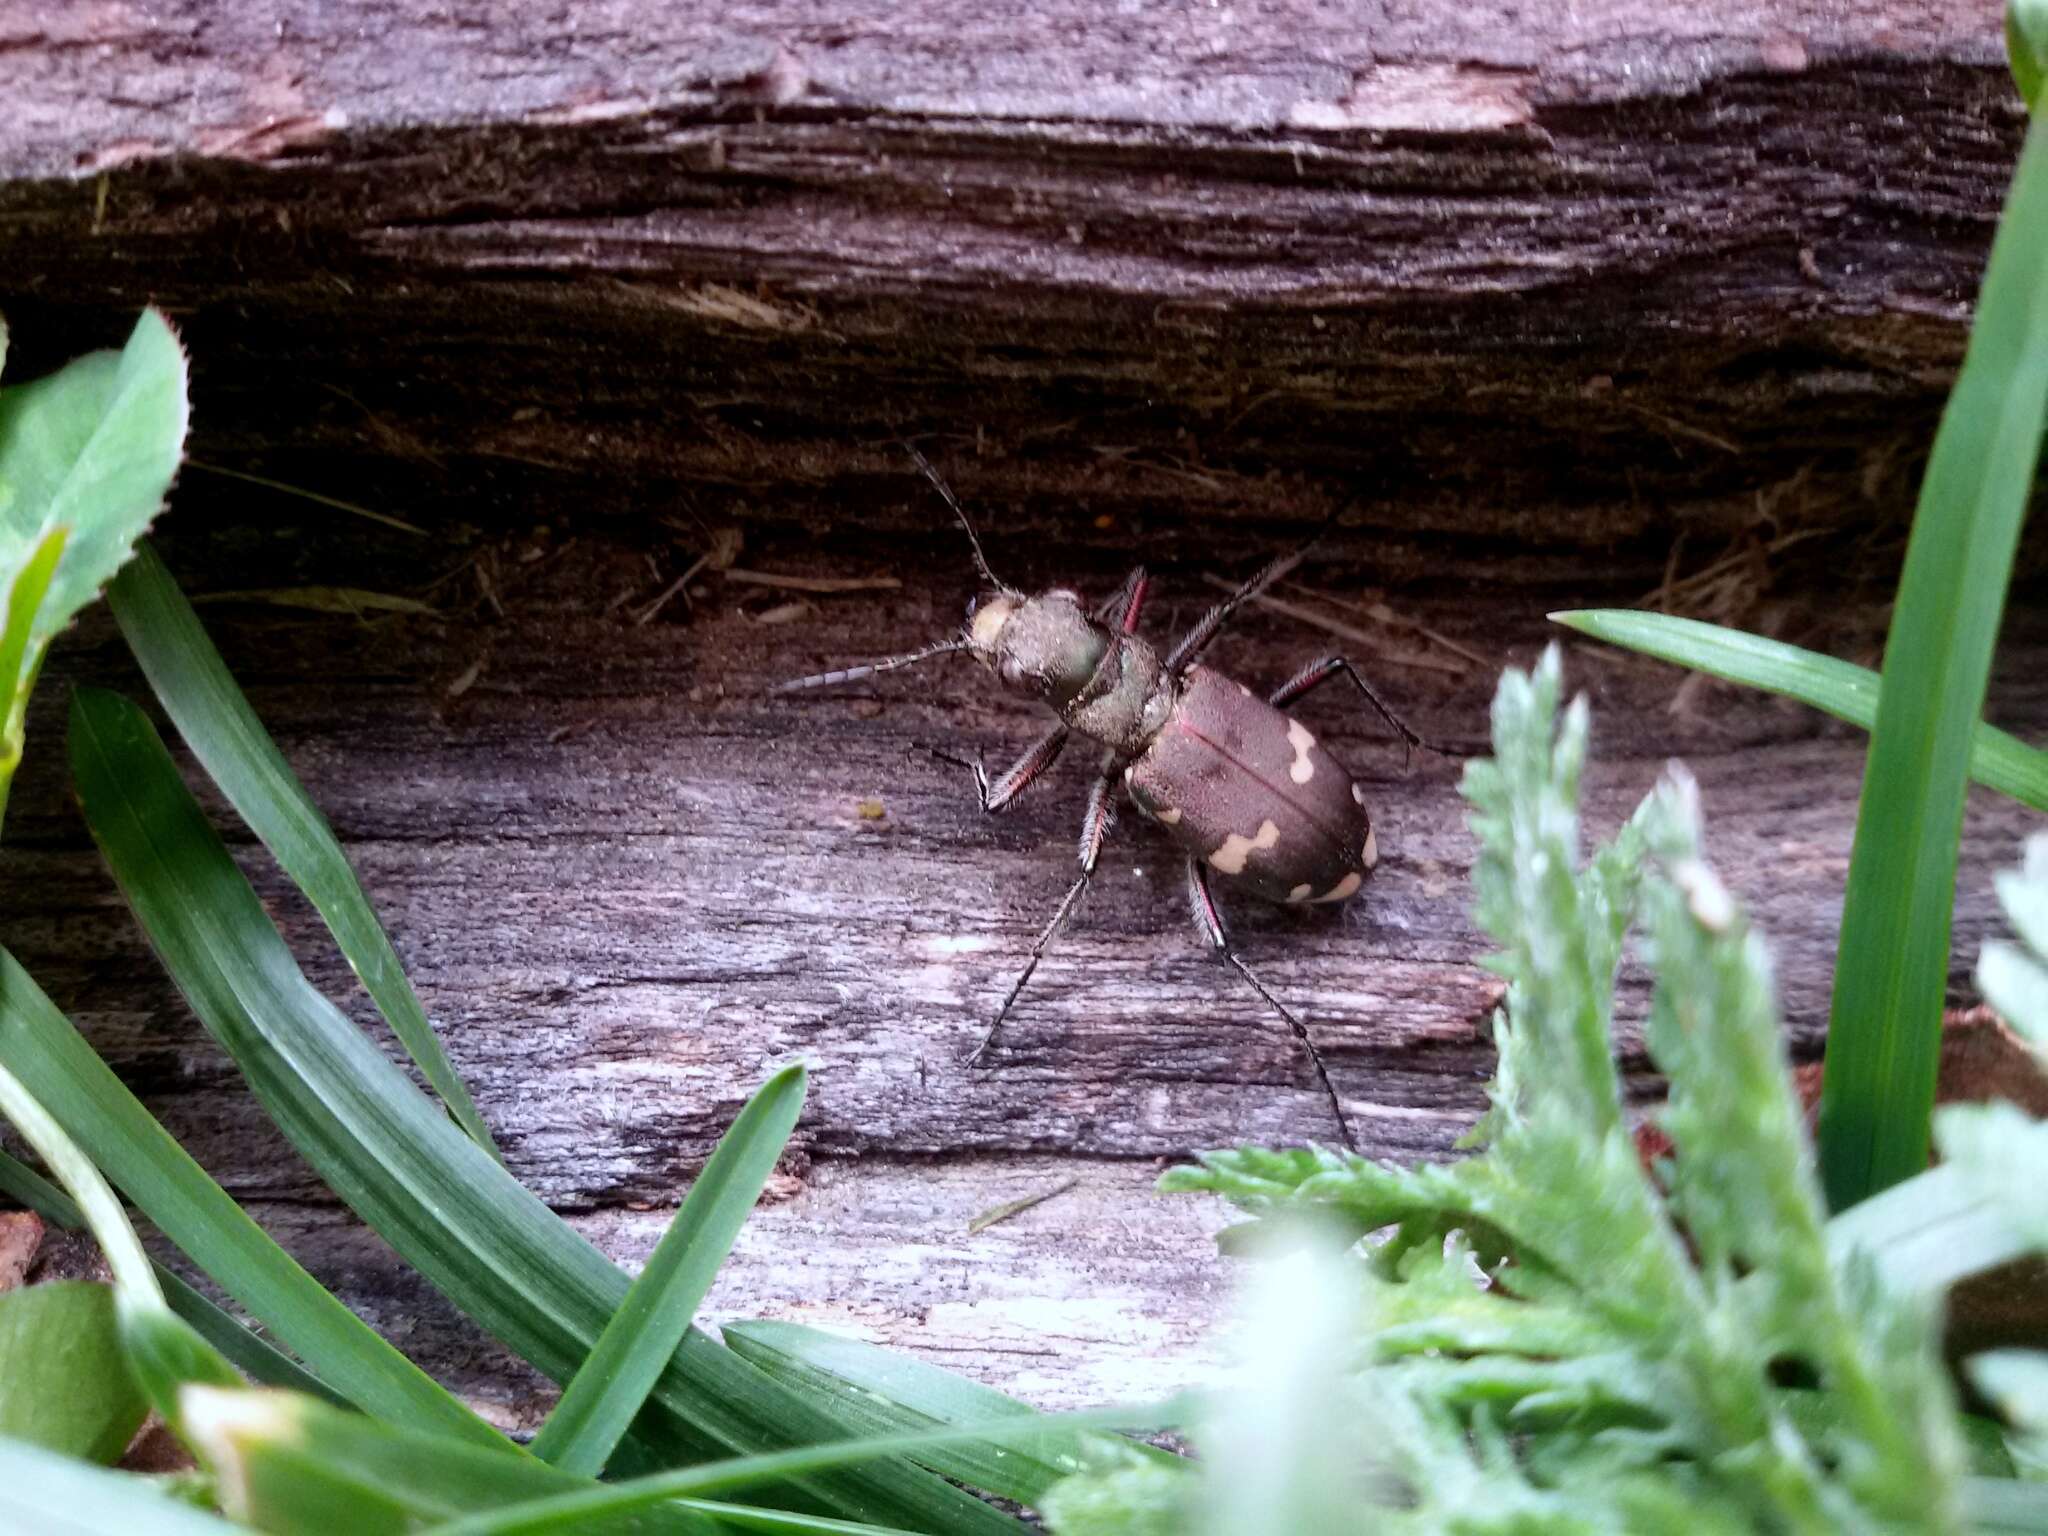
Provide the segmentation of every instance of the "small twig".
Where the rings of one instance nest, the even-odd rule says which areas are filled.
[[[1073,1189],[1080,1183],[1078,1177],[1069,1177],[1058,1184],[1041,1191],[999,1204],[972,1218],[967,1227],[968,1235],[973,1235]]]
[[[1397,613],[1390,605],[1383,601],[1369,603],[1339,598],[1308,588],[1300,583],[1290,582],[1285,584],[1291,589],[1351,611],[1360,613],[1390,627],[1413,631],[1436,645],[1490,672],[1495,664],[1475,651],[1424,625],[1418,621]]]
[[[428,530],[390,515],[281,481],[188,458],[185,467],[267,488],[346,512],[418,537],[430,537]]]
[[[893,577],[855,578],[805,577],[762,572],[733,567],[723,572],[724,580],[741,584],[783,590],[821,594],[867,591],[900,590],[901,581]]]
[[[1252,600],[1259,606],[1369,648],[1377,661],[1457,676],[1465,675],[1464,667],[1412,652],[1387,650],[1380,638],[1309,608],[1267,595],[1262,595]],[[1226,591],[1235,591],[1239,584],[1212,573],[1204,573],[1204,582]]]
[[[687,584],[710,563],[711,556],[707,554],[701,556],[673,581],[650,603],[634,616],[635,626],[644,626],[657,616],[676,595],[683,592]],[[688,595],[684,593],[685,607],[690,606]]]

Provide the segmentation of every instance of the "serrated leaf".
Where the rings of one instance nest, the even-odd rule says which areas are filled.
[[[10,581],[52,527],[69,530],[68,546],[31,630],[31,657],[111,580],[162,505],[182,452],[187,425],[186,359],[166,319],[155,309],[144,311],[124,349],[87,354],[44,379],[0,389],[0,572]]]
[[[144,1419],[147,1404],[125,1362],[111,1287],[83,1280],[39,1284],[0,1295],[0,1435],[94,1462],[110,1463],[120,1455]]]

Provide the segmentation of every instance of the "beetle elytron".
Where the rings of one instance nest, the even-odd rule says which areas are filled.
[[[984,1052],[1091,879],[1113,815],[1112,794],[1120,777],[1134,805],[1185,851],[1188,898],[1200,936],[1286,1021],[1305,1048],[1347,1145],[1352,1144],[1349,1125],[1320,1053],[1299,1018],[1278,1001],[1230,946],[1211,887],[1216,876],[1261,899],[1284,904],[1343,903],[1357,894],[1378,863],[1379,849],[1362,788],[1284,707],[1335,676],[1346,676],[1409,746],[1424,745],[1341,655],[1325,655],[1265,698],[1196,660],[1234,613],[1300,562],[1306,548],[1270,563],[1213,608],[1163,657],[1136,633],[1149,586],[1143,566],[1134,569],[1116,596],[1091,614],[1069,588],[1027,595],[995,578],[964,509],[917,449],[904,445],[966,529],[978,571],[992,590],[974,601],[963,632],[914,652],[790,681],[778,693],[827,686],[961,652],[973,655],[1007,689],[1048,703],[1060,718],[1010,769],[991,780],[979,758],[969,763],[983,812],[1001,812],[1046,771],[1075,734],[1101,746],[1100,766],[1086,804],[1079,842],[1080,871],[1036,941],[970,1061]]]

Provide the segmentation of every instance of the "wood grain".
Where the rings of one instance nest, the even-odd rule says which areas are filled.
[[[168,557],[194,589],[286,585],[309,574],[360,585],[433,559],[457,574],[431,591],[447,617],[352,621],[234,603],[202,609],[294,763],[333,819],[516,1172],[623,1257],[638,1257],[744,1095],[776,1064],[800,1054],[817,1068],[787,1195],[751,1233],[717,1300],[722,1311],[839,1318],[1055,1403],[1198,1375],[1229,1287],[1208,1242],[1221,1210],[1145,1193],[1161,1161],[1235,1139],[1329,1138],[1328,1109],[1285,1027],[1195,945],[1174,859],[1153,831],[1125,816],[1082,916],[1045,965],[983,1071],[962,1060],[1068,876],[1084,771],[1067,763],[1002,818],[981,818],[964,775],[925,748],[1019,747],[1036,721],[963,661],[819,695],[770,698],[772,683],[816,666],[911,645],[955,622],[972,582],[955,530],[877,537],[869,507],[823,540],[796,527],[749,526],[749,565],[799,574],[895,575],[901,590],[820,598],[792,623],[759,622],[784,595],[699,577],[692,600],[641,626],[629,614],[692,558],[689,543],[525,529],[460,550],[330,526],[256,535],[241,505],[211,521],[197,494],[170,522]],[[69,679],[131,676],[109,627],[91,618],[52,661],[10,827],[0,933],[202,1161],[285,1226],[311,1264],[427,1360],[517,1423],[538,1411],[531,1385],[336,1216],[166,985],[84,841],[61,788],[57,707]],[[1309,1019],[1362,1136],[1383,1156],[1440,1156],[1477,1110],[1491,1055],[1479,1028],[1496,994],[1465,912],[1470,850],[1450,763],[1402,753],[1364,712],[1331,698],[1304,708],[1373,795],[1385,859],[1364,900],[1338,915],[1242,906],[1231,914],[1247,958]],[[1725,689],[1679,696],[1674,673],[1574,646],[1570,672],[1597,709],[1588,829],[1611,831],[1675,752],[1701,777],[1716,861],[1772,937],[1794,1040],[1811,1050],[1821,1029],[1860,749],[1850,732]],[[1387,593],[1404,613],[1489,665],[1383,628],[1389,654],[1425,656],[1427,669],[1359,656],[1396,708],[1441,740],[1480,738],[1493,666],[1533,658],[1558,591],[1497,586],[1480,606],[1459,590]],[[1012,580],[1117,580],[1106,533],[987,511],[991,556]],[[2029,817],[1982,794],[1973,799],[1959,903],[1957,985],[1991,922],[1988,872],[2010,858]],[[2039,736],[2044,613],[2024,603],[2011,620],[1993,716]],[[1256,615],[1218,644],[1218,663],[1249,679],[1280,678],[1327,639],[1297,622]],[[370,1013],[304,905],[254,849],[246,863],[317,980],[366,1021]],[[1317,612],[1372,576],[1372,541],[1339,529],[1304,579]],[[1209,598],[1197,572],[1245,565],[1225,552],[1161,564],[1156,613],[1189,619]],[[1080,1188],[969,1240],[973,1214],[1069,1175]],[[1645,1000],[1633,978],[1622,1000],[1625,1051]],[[934,509],[907,473],[898,514]]]
[[[1324,543],[1287,599],[1351,633],[1259,613],[1216,650],[1220,665],[1268,687],[1323,650],[1345,648],[1426,735],[1477,742],[1497,668],[1535,658],[1552,609],[1648,595],[1873,661],[1919,461],[1952,371],[2021,127],[1990,0],[1709,0],[1692,6],[1372,3],[881,5],[207,3],[57,8],[0,0],[0,293],[15,378],[118,336],[144,301],[168,306],[194,354],[194,454],[165,525],[165,555],[195,594],[346,584],[430,601],[440,617],[332,618],[231,601],[204,610],[232,665],[338,829],[516,1171],[619,1257],[637,1262],[745,1093],[796,1054],[819,1069],[780,1198],[751,1225],[712,1308],[845,1322],[1051,1405],[1132,1396],[1196,1379],[1214,1358],[1230,1277],[1210,1248],[1219,1208],[1145,1193],[1159,1162],[1220,1141],[1328,1136],[1327,1109],[1288,1032],[1195,945],[1172,858],[1126,817],[1082,917],[1046,965],[983,1072],[961,1061],[1068,875],[1083,769],[1068,762],[1010,814],[988,821],[931,746],[1021,748],[1037,722],[961,663],[800,700],[768,697],[777,680],[916,644],[955,625],[972,586],[960,541],[892,440],[916,432],[974,510],[1008,579],[1110,589],[1136,558],[1157,568],[1157,633],[1190,621],[1228,577],[1319,531]],[[190,1148],[364,1315],[510,1424],[533,1423],[547,1395],[357,1228],[279,1141],[163,979],[81,834],[60,768],[63,691],[74,680],[140,687],[103,614],[90,614],[50,663],[6,832],[0,934]],[[1339,699],[1304,709],[1371,791],[1384,862],[1365,900],[1342,914],[1233,910],[1245,956],[1308,1020],[1375,1151],[1437,1156],[1479,1107],[1492,991],[1465,908],[1470,860],[1451,763],[1402,753]],[[1610,831],[1677,753],[1701,779],[1716,860],[1771,935],[1794,1044],[1818,1046],[1862,751],[1855,735],[1804,713],[1573,644],[1569,670],[1597,710],[1588,829]],[[2015,591],[1990,715],[2035,740],[2048,728],[2048,616],[2037,580]],[[2030,819],[1985,795],[1970,807],[1953,969],[1959,986],[1992,919],[1987,883]],[[316,979],[367,1023],[368,1010],[303,902],[248,848],[246,865]],[[684,574],[734,526],[748,571],[901,587],[811,594]],[[267,476],[415,525],[417,537],[218,472]],[[1074,1189],[970,1239],[973,1215],[1071,1177]],[[1624,977],[1623,1050],[1645,1000]]]

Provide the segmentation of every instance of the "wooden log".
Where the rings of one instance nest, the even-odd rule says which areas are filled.
[[[1078,766],[993,821],[930,746],[1017,749],[1037,722],[962,661],[817,697],[770,698],[774,682],[943,633],[974,588],[959,536],[889,439],[916,430],[971,506],[1006,577],[1109,590],[1134,558],[1157,568],[1162,633],[1276,549],[1322,528],[1318,558],[1282,596],[1318,622],[1256,613],[1215,654],[1247,682],[1272,684],[1319,651],[1347,649],[1425,734],[1475,742],[1498,667],[1532,661],[1559,606],[1663,601],[1874,660],[1918,460],[1952,366],[2021,121],[1999,61],[1995,4],[1712,2],[1675,13],[1586,4],[1540,24],[1512,6],[1165,8],[1112,28],[1095,8],[902,6],[885,28],[846,7],[456,7],[162,8],[63,14],[0,0],[0,307],[14,327],[11,378],[109,336],[148,298],[170,305],[195,353],[195,455],[163,528],[166,557],[195,595],[347,587],[426,600],[438,615],[339,617],[242,597],[204,609],[230,661],[344,839],[515,1170],[619,1257],[637,1261],[746,1091],[794,1054],[819,1066],[787,1181],[747,1235],[713,1309],[836,1320],[1054,1405],[1142,1394],[1199,1378],[1230,1279],[1209,1247],[1220,1209],[1146,1194],[1158,1163],[1219,1142],[1329,1137],[1328,1110],[1288,1031],[1194,945],[1171,856],[1148,829],[1120,827],[1089,902],[980,1071],[962,1061],[1071,866]],[[60,709],[72,680],[141,687],[103,615],[92,614],[51,661],[7,828],[0,935],[205,1163],[367,1316],[508,1422],[532,1422],[545,1397],[359,1230],[288,1153],[164,980],[89,849],[63,786]],[[1248,959],[1307,1017],[1374,1152],[1439,1156],[1479,1107],[1493,990],[1466,914],[1470,853],[1451,763],[1402,751],[1337,698],[1305,710],[1372,792],[1385,867],[1345,914],[1232,911]],[[1701,778],[1716,863],[1772,936],[1795,1047],[1817,1048],[1861,761],[1860,738],[1803,712],[1575,644],[1568,665],[1597,710],[1588,828],[1611,831],[1675,753]],[[1986,795],[1970,809],[1953,966],[1958,995],[2027,817]],[[2048,609],[2018,590],[1990,713],[2025,736],[2048,728]],[[315,978],[369,1025],[372,1016],[304,904],[252,848],[246,863]],[[893,578],[886,590],[777,590],[690,567],[738,527],[745,569],[808,581]],[[413,533],[216,473],[273,477],[413,525]],[[1071,1177],[1074,1189],[975,1236],[971,1216]],[[1624,980],[1623,1041],[1640,1092],[1642,980]]]

